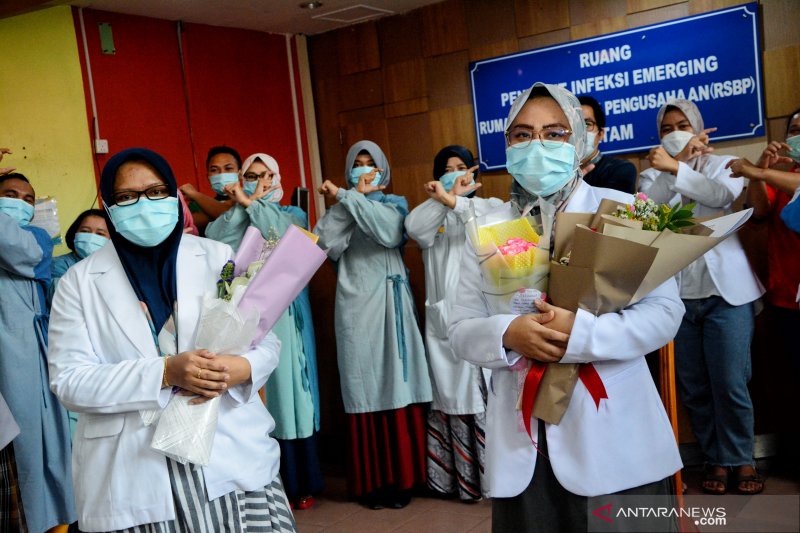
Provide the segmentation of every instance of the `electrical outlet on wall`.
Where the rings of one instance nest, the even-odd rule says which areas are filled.
[[[108,140],[102,139],[95,139],[95,154],[109,154],[109,147]]]

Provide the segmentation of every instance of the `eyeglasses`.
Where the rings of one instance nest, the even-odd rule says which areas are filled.
[[[597,123],[591,119],[587,119],[586,121],[585,119],[585,126],[587,131],[594,131],[597,127]]]
[[[142,191],[121,191],[113,194],[112,198],[116,206],[127,206],[136,204],[143,194],[145,196],[150,200],[161,200],[170,196],[169,187],[163,183],[149,187]]]
[[[527,147],[533,140],[538,138],[543,147],[550,149],[556,148],[568,140],[573,131],[559,126],[547,127],[537,131],[527,126],[518,125],[513,127],[505,133],[507,144],[522,147]],[[550,141],[546,143],[543,141]]]
[[[272,178],[274,174],[269,171],[265,171],[259,174],[247,172],[243,177],[245,181],[256,181],[263,178]]]

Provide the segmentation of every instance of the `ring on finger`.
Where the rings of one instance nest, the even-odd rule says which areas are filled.
[[[197,375],[197,379],[202,379],[203,368],[199,368],[198,371]]]

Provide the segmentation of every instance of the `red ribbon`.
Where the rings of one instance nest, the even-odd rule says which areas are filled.
[[[531,420],[532,412],[539,386],[547,368],[547,364],[533,360],[526,376],[523,388],[522,401],[522,406],[521,404],[524,425],[529,436],[533,441],[531,430]]]
[[[531,418],[536,396],[548,364],[537,361],[533,361],[526,375],[522,396],[522,410],[523,422],[529,437],[533,440],[531,429]],[[579,378],[586,387],[595,403],[597,409],[599,410],[600,400],[608,398],[603,382],[595,368],[590,362],[586,364],[581,364],[579,368]]]
[[[598,373],[592,364],[590,363],[580,365],[579,372],[579,377],[588,390],[595,403],[597,409],[599,410],[600,400],[608,398],[604,385]]]

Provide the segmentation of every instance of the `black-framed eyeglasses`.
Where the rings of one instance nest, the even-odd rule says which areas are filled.
[[[504,133],[508,144],[513,146],[526,147],[537,138],[544,148],[557,148],[567,141],[572,133],[572,130],[557,126],[546,127],[541,130],[536,130],[527,126],[519,125],[513,127]]]
[[[593,120],[589,119],[585,119],[585,126],[587,131],[594,131],[596,127],[597,129],[597,123]]]
[[[273,173],[269,171],[265,171],[258,174],[249,172],[244,174],[243,179],[246,181],[256,181],[263,178],[271,178],[273,175]]]
[[[120,206],[127,206],[136,204],[143,194],[145,196],[150,200],[161,200],[170,196],[169,187],[165,184],[157,184],[159,185],[154,185],[142,191],[125,191],[115,192],[112,197],[115,205]]]

